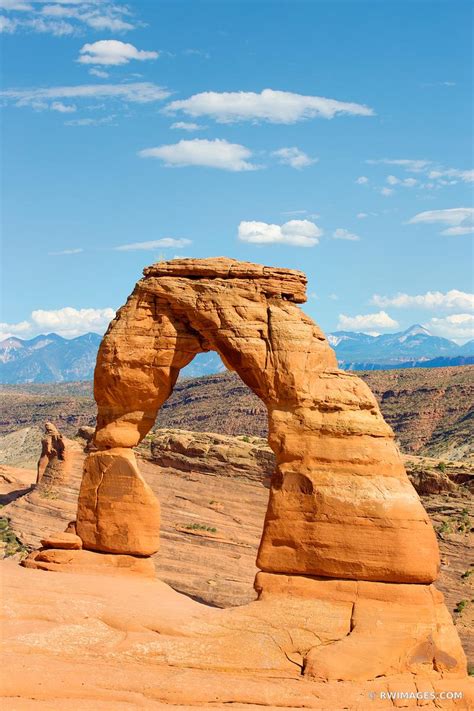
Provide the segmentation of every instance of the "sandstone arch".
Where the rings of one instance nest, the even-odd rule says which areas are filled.
[[[391,429],[383,420],[375,399],[366,385],[355,376],[338,370],[335,356],[318,326],[297,307],[305,301],[306,277],[300,272],[222,259],[176,260],[156,264],[144,270],[144,276],[111,324],[101,344],[95,374],[94,394],[99,408],[95,444],[98,449],[87,458],[78,506],[77,530],[85,549],[147,556],[158,549],[159,504],[139,474],[131,448],[143,438],[154,423],[159,408],[168,397],[182,368],[200,351],[214,350],[268,406],[269,441],[277,460],[257,563],[262,572],[399,583],[432,583],[438,572],[438,549],[433,529],[416,493],[406,475]]]

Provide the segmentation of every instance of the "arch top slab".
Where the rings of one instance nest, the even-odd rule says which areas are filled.
[[[99,450],[135,447],[153,425],[158,411],[171,392],[179,373],[199,352],[214,350],[266,404],[269,416],[269,441],[277,460],[257,563],[266,572],[392,582],[431,582],[437,576],[438,552],[435,534],[419,499],[407,477],[390,428],[383,419],[374,396],[362,380],[338,369],[336,357],[319,327],[297,306],[306,300],[306,276],[301,272],[220,258],[210,259],[182,259],[157,263],[144,270],[144,276],[110,325],[99,349],[94,385],[98,414],[95,442]],[[88,509],[101,500],[89,485],[83,485],[91,501],[80,501],[82,514],[95,538],[84,545],[101,551],[100,530],[105,530],[106,506],[100,513],[102,526],[94,526]]]

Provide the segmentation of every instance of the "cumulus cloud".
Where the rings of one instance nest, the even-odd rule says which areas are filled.
[[[394,189],[392,188],[382,187],[380,190],[380,192],[383,196],[388,197],[394,194]]]
[[[376,329],[391,329],[399,327],[399,323],[388,315],[385,311],[382,310],[376,313],[367,314],[363,315],[349,316],[342,314],[339,315],[338,329],[341,330],[360,331],[364,332]]]
[[[191,240],[184,238],[173,238],[167,237],[156,240],[126,244],[115,247],[115,251],[154,250],[160,248],[181,248],[191,244]]]
[[[11,335],[18,335],[24,338],[31,338],[42,333],[54,332],[66,338],[72,338],[90,332],[103,333],[115,315],[115,310],[111,308],[88,308],[78,309],[70,307],[66,307],[55,310],[34,310],[29,320],[14,324],[0,323],[0,338],[5,338]]]
[[[355,183],[361,185],[366,184],[370,181],[369,180],[367,176],[360,176],[356,179]]]
[[[183,130],[188,132],[192,132],[200,130],[204,130],[205,126],[198,124],[194,122],[189,122],[179,121],[172,124],[170,128],[174,130]]]
[[[171,113],[181,111],[193,117],[208,116],[221,123],[231,123],[241,121],[261,121],[273,123],[290,124],[306,119],[317,118],[323,118],[330,119],[338,115],[349,115],[370,116],[374,115],[374,111],[369,107],[358,103],[346,102],[315,96],[307,96],[290,92],[265,89],[261,93],[249,92],[204,92],[194,95],[187,99],[173,101],[166,108],[166,112]]]
[[[414,187],[418,184],[418,180],[411,178],[401,179],[393,175],[388,175],[386,180],[389,185],[398,185],[404,187]]]
[[[431,309],[456,309],[474,311],[474,294],[454,289],[445,293],[438,291],[429,291],[424,294],[415,295],[411,295],[404,293],[399,293],[392,297],[389,297],[376,294],[371,298],[371,303],[377,306],[384,307],[390,306],[402,308],[411,307],[417,307]]]
[[[351,232],[344,228],[337,228],[332,235],[333,239],[345,240],[352,241],[359,241],[360,237],[356,234]]]
[[[357,219],[364,219],[369,216],[368,213],[362,212],[360,212],[356,214]]]
[[[51,110],[56,111],[62,113],[72,113],[76,112],[77,108],[75,105],[67,105],[62,102],[57,101],[53,101],[50,107]]]
[[[242,241],[255,244],[276,244],[281,243],[301,247],[311,247],[318,244],[322,231],[316,224],[308,220],[291,220],[281,225],[255,221],[241,221],[238,228],[238,238]]]
[[[426,211],[417,214],[408,221],[408,224],[437,224],[450,226],[441,232],[441,234],[451,236],[466,234],[474,231],[474,208],[450,208],[445,209]]]
[[[159,54],[155,51],[138,50],[134,45],[117,40],[101,40],[96,42],[86,44],[80,49],[78,62],[83,64],[104,65],[112,65],[114,66],[128,64],[131,60],[144,61],[158,58]]]
[[[425,326],[435,335],[454,340],[461,344],[474,338],[474,314],[459,313],[443,317],[433,317]]]
[[[312,158],[296,147],[286,147],[272,152],[272,155],[277,157],[282,165],[283,164],[288,165],[296,169],[301,169],[317,162],[318,158]]]
[[[53,104],[65,99],[79,101],[86,99],[115,100],[136,103],[149,103],[158,101],[168,98],[170,92],[150,82],[133,82],[124,84],[92,84],[31,89],[8,89],[0,92],[0,99],[11,102],[18,107],[28,107],[38,110],[53,109]]]
[[[89,74],[100,78],[107,78],[109,77],[109,73],[103,70],[93,67],[92,66],[89,70]]]
[[[243,145],[231,143],[223,139],[208,140],[204,139],[193,139],[191,140],[182,140],[175,144],[167,145],[144,149],[139,152],[139,156],[143,158],[158,158],[168,167],[202,166],[216,168],[234,172],[254,170],[260,167],[248,161],[253,153]]]

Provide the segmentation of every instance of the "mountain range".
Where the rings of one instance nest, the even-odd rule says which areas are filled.
[[[380,370],[417,367],[433,367],[474,364],[474,339],[461,346],[450,340],[432,335],[423,326],[415,325],[403,332],[376,336],[348,331],[338,331],[328,334],[328,341],[335,350],[340,368],[354,370]],[[102,337],[94,332],[71,339],[66,339],[52,332],[26,341],[16,337],[10,337],[0,342],[0,383],[10,384],[64,382],[92,379],[98,348]],[[199,354],[181,373],[181,378],[192,378],[222,372],[226,369],[219,356],[213,352]]]

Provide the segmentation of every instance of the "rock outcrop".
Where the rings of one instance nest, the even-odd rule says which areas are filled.
[[[71,464],[70,452],[69,452],[63,437],[54,424],[47,422],[45,424],[45,435],[41,441],[42,448],[39,460],[37,466],[37,478],[36,483],[44,488],[67,483],[70,476]]]
[[[236,629],[227,642],[209,639],[215,661],[205,662],[221,669],[235,653],[227,645],[259,649],[255,667],[273,669],[284,645],[287,660],[299,654],[301,670],[309,676],[333,680],[344,678],[342,668],[354,654],[364,653],[346,671],[352,678],[367,679],[386,674],[403,673],[462,676],[465,672],[465,657],[441,595],[428,585],[438,576],[439,554],[434,531],[413,486],[409,482],[390,427],[385,423],[372,392],[358,377],[338,370],[335,355],[318,326],[297,307],[305,301],[305,274],[221,258],[204,260],[172,260],[145,269],[144,276],[109,327],[99,350],[94,385],[98,414],[94,443],[98,450],[87,457],[79,498],[76,529],[85,550],[129,556],[147,556],[158,550],[159,504],[138,471],[132,450],[153,427],[158,410],[170,394],[181,369],[199,352],[214,350],[266,404],[269,421],[269,441],[276,463],[257,561],[263,574],[256,578],[261,598],[247,608],[226,612],[226,629]],[[266,647],[256,630],[270,625],[292,641]],[[181,659],[193,658],[204,643],[195,640],[179,653]],[[85,551],[62,551],[60,557],[81,556]],[[251,617],[253,622],[244,634],[241,622]],[[311,604],[304,603],[310,589]],[[60,555],[48,550],[48,557]]]
[[[239,478],[262,482],[268,487],[275,468],[275,457],[266,440],[258,437],[246,436],[235,437],[211,433],[193,432],[182,430],[158,430],[153,435],[150,442],[150,459],[159,466],[185,472],[200,472],[214,476]]]
[[[266,404],[269,416],[269,442],[277,461],[258,559],[259,568],[268,572],[312,575],[391,582],[432,582],[437,574],[439,560],[435,536],[427,516],[406,474],[390,428],[385,424],[373,395],[361,379],[338,370],[335,356],[320,329],[296,305],[305,301],[306,278],[302,272],[271,268],[225,259],[175,260],[150,267],[112,323],[100,347],[95,375],[95,397],[99,408],[95,444],[101,450],[132,448],[144,437],[154,423],[159,408],[168,397],[180,371],[199,352],[215,349],[222,358]],[[115,515],[104,496],[98,505],[97,482],[86,467],[79,505],[78,532],[86,546],[110,551],[106,528],[115,526]],[[101,521],[100,531],[90,540],[87,511]],[[119,553],[133,553],[137,548],[124,541]],[[143,515],[138,503],[128,516],[139,520]]]

